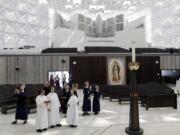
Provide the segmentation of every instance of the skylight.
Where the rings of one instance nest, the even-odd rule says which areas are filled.
[[[39,0],[39,3],[42,4],[46,4],[47,5],[48,4],[47,0]]]

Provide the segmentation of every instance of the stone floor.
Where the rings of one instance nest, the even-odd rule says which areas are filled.
[[[48,129],[48,131],[41,133],[42,135],[126,135],[124,130],[128,126],[129,116],[129,103],[118,104],[118,102],[111,102],[107,99],[101,101],[101,108],[102,110],[100,114],[96,116],[92,113],[90,116],[82,117],[81,107],[80,109],[80,113],[79,126],[76,128],[71,128],[67,125],[65,117],[62,114],[62,119],[61,123],[64,126],[52,129]],[[144,130],[144,135],[180,135],[180,105],[178,104],[178,110],[171,108],[150,108],[147,112],[144,107],[139,106],[140,118],[140,125]],[[29,116],[28,124],[22,125],[20,121],[18,125],[11,125],[11,123],[14,119],[14,112],[6,115],[0,113],[0,135],[36,135],[40,134],[36,132],[35,127],[35,122],[36,114],[32,112]],[[80,104],[81,102],[80,108],[82,105],[82,93],[79,89]],[[180,98],[178,98],[178,103],[180,103]]]

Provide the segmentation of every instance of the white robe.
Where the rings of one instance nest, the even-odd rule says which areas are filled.
[[[79,102],[77,97],[74,95],[72,96],[71,96],[67,104],[68,105],[67,114],[67,123],[70,125],[77,125],[78,123],[79,113],[79,109],[78,102]]]
[[[48,97],[50,101],[49,108],[51,110],[48,111],[49,121],[49,126],[57,126],[55,125],[60,124],[60,116],[59,109],[61,105],[60,104],[59,99],[56,93],[54,93],[50,92],[47,96]]]
[[[44,129],[48,128],[48,105],[45,103],[43,102],[48,101],[48,97],[43,95],[40,95],[36,97],[37,112],[36,125],[36,129]]]

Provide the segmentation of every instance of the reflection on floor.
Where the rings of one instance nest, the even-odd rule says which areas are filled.
[[[112,135],[110,134],[117,135],[127,135],[124,131],[128,125],[129,117],[129,103],[125,103],[121,105],[116,102],[111,102],[107,99],[101,101],[101,106],[102,110],[100,114],[96,116],[92,114],[92,115],[84,117],[83,118],[81,110],[80,115],[79,124],[78,128],[71,128],[67,125],[66,120],[62,114],[62,122],[61,122],[64,126],[52,129],[40,134],[45,135]],[[180,135],[180,105],[178,105],[178,109],[176,110],[172,108],[151,108],[147,111],[139,105],[140,117],[140,125],[144,130],[144,135]],[[36,114],[34,113],[29,115],[28,124],[24,125],[21,124],[22,122],[16,125],[11,125],[11,123],[14,119],[14,113],[4,115],[0,113],[0,135],[38,135],[35,130],[35,122]],[[82,93],[80,90],[79,94],[81,106],[80,104],[80,111],[82,104]],[[180,102],[180,98],[178,98],[178,103]]]

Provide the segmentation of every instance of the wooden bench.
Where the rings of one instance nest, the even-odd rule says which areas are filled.
[[[172,89],[165,85],[164,85],[157,83],[151,82],[149,83],[137,85],[137,87],[139,94],[139,100],[142,106],[146,108],[148,111],[148,108],[153,107],[173,107],[175,110],[177,107],[177,96]],[[119,86],[121,85],[117,85],[113,86],[105,86],[103,91],[102,92],[102,96],[105,97],[110,97],[109,101],[110,100],[111,101],[114,99],[118,99],[118,100],[120,104],[124,101],[130,101],[130,86],[125,85]]]
[[[16,108],[16,104],[4,104],[6,105],[2,105],[2,111],[1,109],[2,113],[3,114],[7,114],[7,112],[8,110]]]
[[[148,109],[154,107],[152,108],[157,107],[174,107],[172,108],[177,109],[177,95],[175,94],[170,95],[166,94],[163,94],[159,95],[147,95],[146,100],[145,107],[147,111]]]

